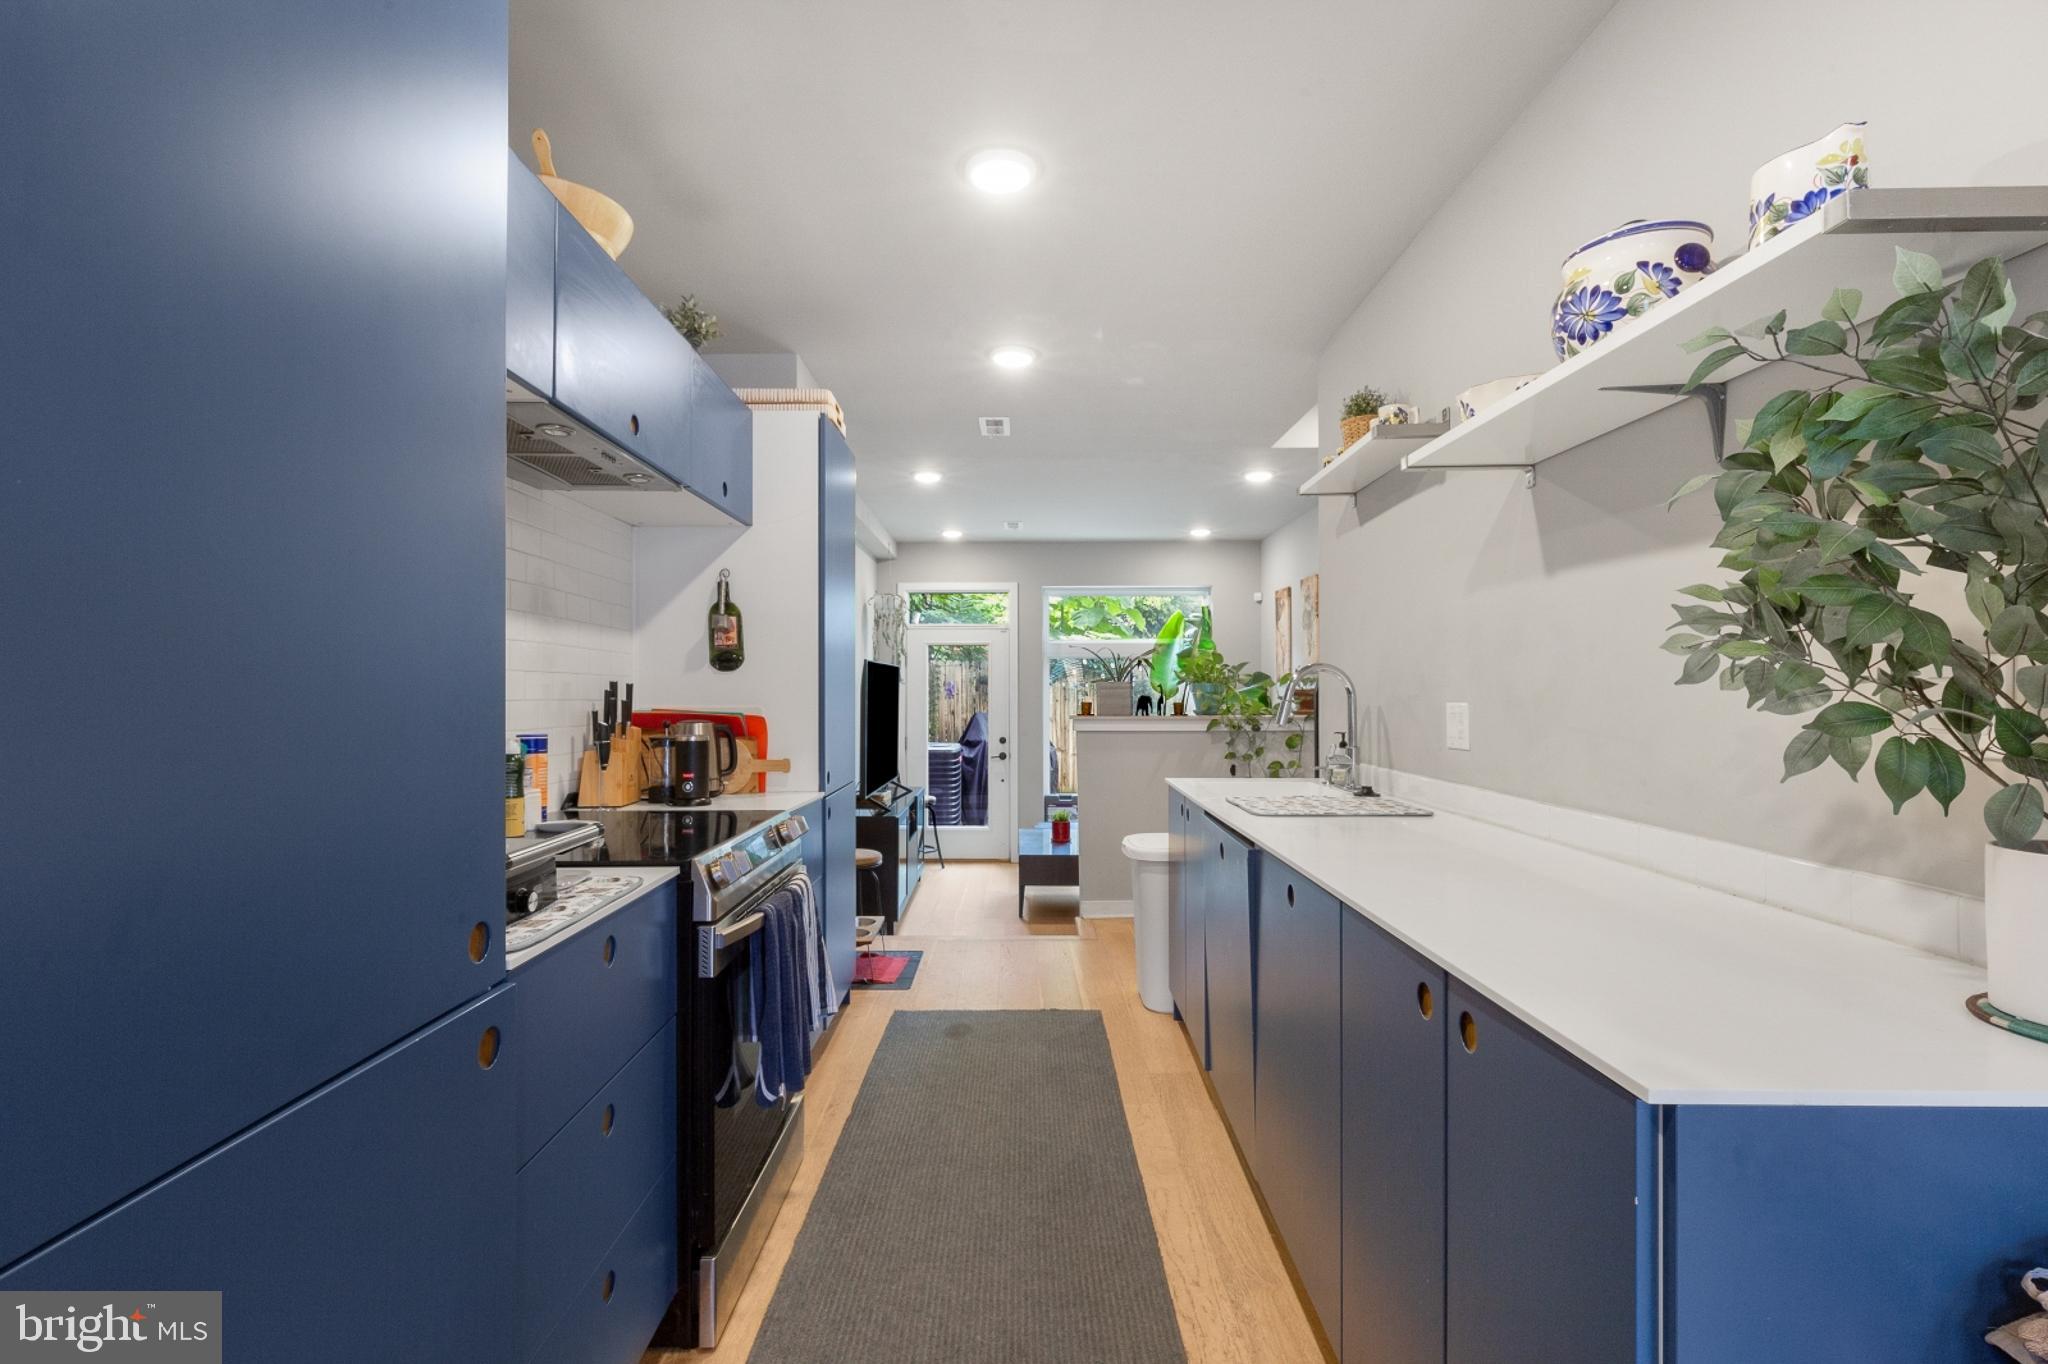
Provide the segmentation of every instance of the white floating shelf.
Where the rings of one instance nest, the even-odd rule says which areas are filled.
[[[1839,196],[1814,216],[1723,266],[1472,419],[1423,444],[1402,443],[1402,457],[1394,463],[1369,440],[1355,443],[1298,489],[1308,496],[1351,494],[1397,468],[1530,467],[1684,400],[1680,395],[1609,391],[1633,385],[1677,384],[1687,378],[1699,357],[1682,351],[1681,344],[1717,325],[1734,330],[1786,308],[1794,325],[1814,320],[1835,287],[1859,288],[1872,315],[1895,297],[1893,270],[1897,246],[1932,255],[1951,278],[1984,256],[2014,257],[2048,243],[2048,186],[1924,189],[1864,189]],[[1716,382],[1757,367],[1743,359],[1715,373]]]
[[[1301,495],[1320,496],[1349,495],[1381,476],[1402,467],[1405,457],[1441,438],[1453,429],[1441,423],[1421,423],[1416,425],[1379,428],[1354,443],[1299,488]]]

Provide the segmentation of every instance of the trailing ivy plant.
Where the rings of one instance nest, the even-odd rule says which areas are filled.
[[[1788,329],[1784,311],[1736,332],[1713,328],[1686,347],[1706,351],[1687,387],[1740,359],[1785,361],[1817,373],[1817,383],[1772,396],[1748,424],[1722,471],[1691,480],[1672,501],[1710,485],[1724,525],[1714,540],[1734,581],[1687,586],[1665,649],[1684,656],[1681,685],[1718,679],[1762,712],[1811,715],[1783,754],[1785,780],[1833,761],[1854,777],[1875,754],[1874,776],[1896,812],[1924,791],[1947,812],[1973,768],[1996,785],[1983,816],[1996,843],[2021,848],[2041,829],[2048,772],[2048,482],[2036,410],[2048,388],[2048,312],[2015,321],[2017,297],[1999,261],[1979,261],[1957,285],[1946,285],[1933,258],[1900,249],[1893,278],[1899,297],[1866,323],[1857,290],[1835,289],[1817,321]],[[1973,624],[1959,632],[1921,602],[1927,571],[1954,574]]]

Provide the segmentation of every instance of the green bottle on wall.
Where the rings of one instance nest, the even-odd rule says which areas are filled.
[[[729,588],[729,571],[721,569],[718,575],[717,596],[709,612],[708,629],[710,660],[714,670],[735,671],[743,665],[745,658],[741,609],[732,601]]]

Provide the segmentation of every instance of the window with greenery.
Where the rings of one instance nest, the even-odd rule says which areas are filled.
[[[958,591],[954,592],[910,592],[908,599],[909,624],[947,624],[1008,625],[1009,599],[1007,592]]]
[[[1178,610],[1191,619],[1211,602],[1208,590],[1131,591],[1110,589],[1065,589],[1046,592],[1047,632],[1048,640],[1131,640],[1150,647],[1169,618]]]
[[[1151,695],[1146,667],[1163,626],[1179,611],[1187,621],[1197,620],[1211,602],[1208,589],[1082,587],[1050,589],[1045,593],[1046,667],[1043,717],[1049,744],[1048,792],[1073,794],[1077,789],[1077,752],[1073,724],[1079,705],[1098,681],[1129,681],[1136,695]]]

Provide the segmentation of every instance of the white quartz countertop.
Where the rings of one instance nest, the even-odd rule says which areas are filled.
[[[558,874],[563,879],[588,875],[617,875],[638,877],[642,883],[637,889],[525,949],[507,954],[506,963],[508,973],[517,970],[634,904],[663,885],[677,879],[681,870],[673,866],[635,866],[614,868],[607,866],[571,866],[561,868]]]
[[[2005,1033],[1968,1016],[1963,1002],[1986,987],[1981,968],[1465,817],[1440,813],[1430,818],[1259,817],[1228,803],[1229,794],[1316,790],[1311,782],[1173,777],[1167,782],[1213,817],[1438,964],[1634,1095],[1652,1103],[2048,1107],[2048,1045]]]

